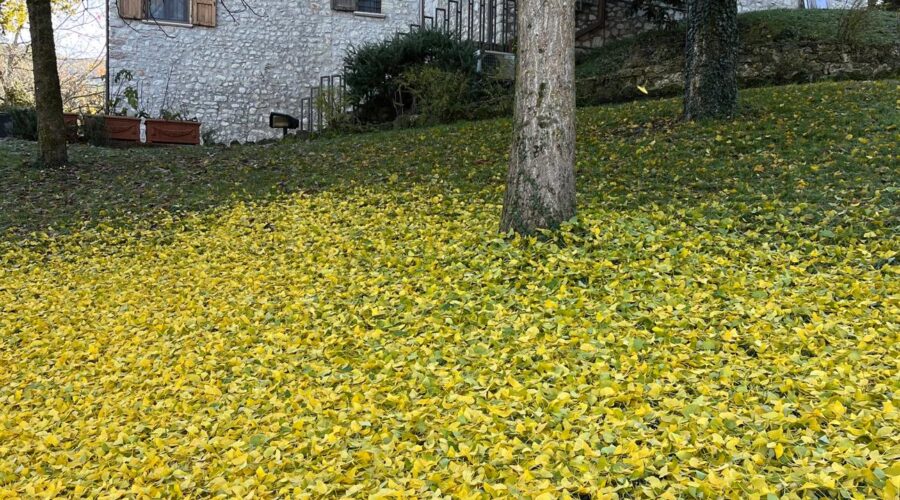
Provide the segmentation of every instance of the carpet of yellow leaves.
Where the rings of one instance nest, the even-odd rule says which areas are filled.
[[[226,207],[207,214],[164,219],[148,230],[96,226],[73,234],[0,245],[0,496],[177,496],[420,497],[424,496],[561,498],[566,496],[796,498],[804,495],[897,498],[900,479],[900,398],[897,266],[870,263],[896,255],[896,239],[884,238],[837,245],[802,239],[776,247],[692,211],[584,212],[581,222],[552,240],[511,241],[495,236],[500,207],[465,194],[359,189]]]

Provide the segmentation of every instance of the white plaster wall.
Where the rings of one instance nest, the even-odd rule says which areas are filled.
[[[140,21],[122,20],[117,14],[116,0],[110,0],[109,39],[110,74],[113,78],[121,69],[131,70],[136,80],[132,83],[140,92],[141,108],[156,117],[162,108],[176,111],[186,110],[188,117],[197,117],[203,124],[203,130],[214,130],[216,141],[252,141],[278,136],[281,132],[268,129],[268,115],[272,110],[299,114],[299,102],[321,75],[340,73],[345,52],[351,45],[388,38],[398,31],[407,31],[409,24],[419,22],[419,0],[382,0],[383,19],[332,11],[329,0],[246,0],[258,16],[245,9],[234,14],[234,20],[219,4],[217,10],[217,28],[160,26]],[[226,2],[232,10],[238,9],[241,2]],[[118,85],[111,83],[113,94]]]

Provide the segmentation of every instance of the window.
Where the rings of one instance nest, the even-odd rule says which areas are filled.
[[[211,27],[216,27],[216,0],[116,0],[118,14],[123,19],[141,20],[147,22],[170,22],[185,25]]]
[[[357,11],[361,12],[376,13],[381,13],[381,0],[358,0],[357,7]]]
[[[354,12],[372,14],[381,14],[382,0],[332,0],[332,9],[337,11]],[[376,17],[384,17],[382,16],[373,16]]]
[[[166,21],[187,23],[190,22],[188,0],[149,0],[149,14],[148,18],[159,21]]]

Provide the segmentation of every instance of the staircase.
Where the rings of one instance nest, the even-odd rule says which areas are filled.
[[[476,43],[482,53],[514,53],[516,40],[516,0],[434,0],[435,4],[430,16],[422,13],[423,24],[410,24],[408,33],[422,28],[439,29]],[[319,83],[309,88],[309,95],[300,100],[299,133],[304,135],[322,131],[328,125],[328,117],[351,110],[344,101],[345,83],[342,73],[320,77]],[[603,27],[606,21],[606,0],[576,0],[576,40],[590,35]],[[406,33],[398,32],[397,37]]]

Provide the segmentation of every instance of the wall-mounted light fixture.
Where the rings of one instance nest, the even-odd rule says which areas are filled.
[[[297,129],[299,126],[299,120],[289,115],[281,113],[271,112],[269,119],[269,124],[270,128],[281,128],[283,131],[283,136],[286,136],[288,129]]]

